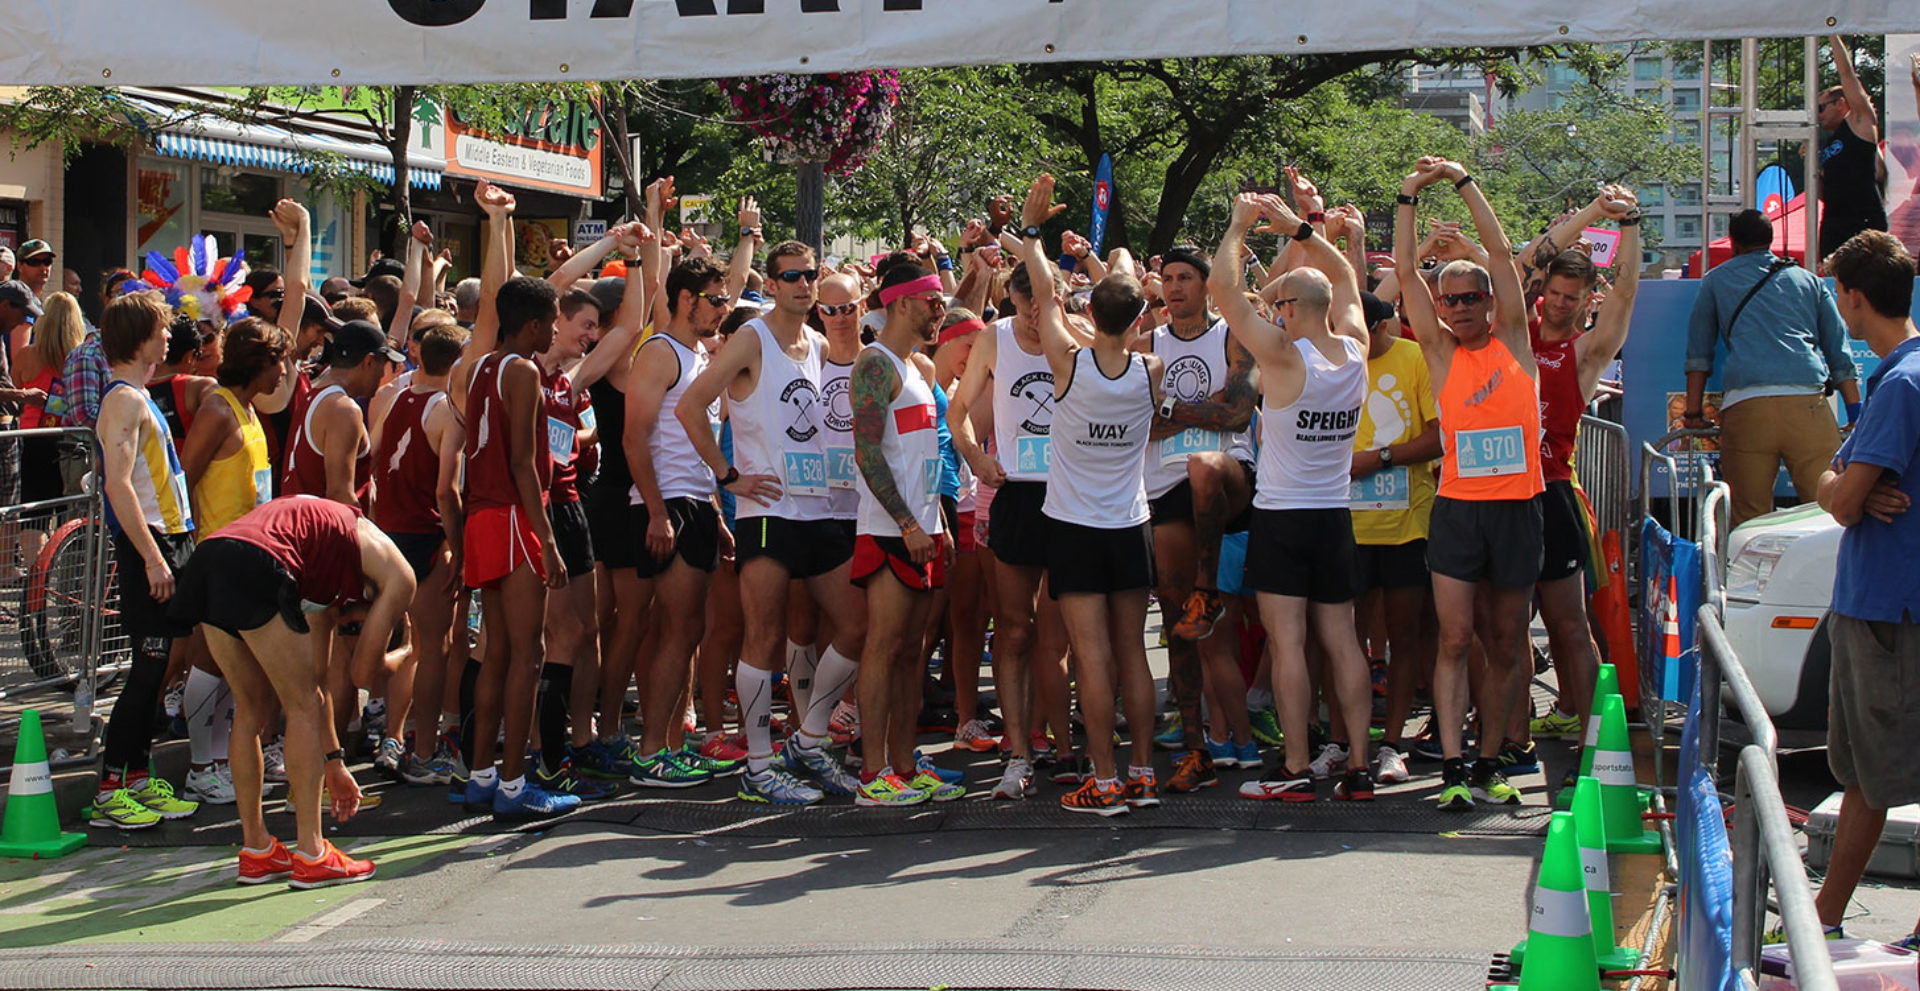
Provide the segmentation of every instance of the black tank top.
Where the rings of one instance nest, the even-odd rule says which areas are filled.
[[[176,445],[184,442],[187,429],[187,418],[183,417],[181,408],[184,402],[184,380],[177,375],[158,382],[150,382],[147,387],[148,395],[160,408]]]
[[[599,470],[591,485],[597,487],[610,487],[624,493],[633,483],[622,441],[625,419],[625,394],[613,384],[610,376],[604,376],[589,387],[595,418],[602,433],[602,440],[599,446]],[[670,409],[663,415],[671,415]]]
[[[1878,150],[1873,143],[1856,135],[1849,123],[1843,120],[1820,150],[1820,196],[1823,207],[1821,222],[1823,254],[1863,229],[1887,229],[1887,218],[1876,174]]]

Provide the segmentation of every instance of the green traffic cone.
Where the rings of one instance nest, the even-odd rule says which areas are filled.
[[[27,708],[22,715],[11,774],[9,795],[0,829],[0,857],[52,858],[72,853],[86,843],[86,834],[61,832],[39,710]]]
[[[1613,941],[1614,924],[1611,902],[1610,873],[1606,850],[1606,836],[1598,780],[1584,775],[1571,791],[1576,833],[1588,895],[1590,921],[1598,966],[1604,970],[1628,970],[1638,965],[1639,954],[1636,950],[1615,945]],[[1523,941],[1511,951],[1510,960],[1515,971],[1522,971],[1527,944]]]
[[[1526,965],[1520,972],[1519,991],[1599,991],[1599,968],[1595,954],[1581,859],[1573,813],[1555,811],[1552,815],[1532,900],[1527,945]]]
[[[1644,828],[1629,735],[1626,728],[1624,701],[1617,694],[1604,700],[1599,711],[1599,728],[1591,775],[1599,781],[1607,851],[1614,853],[1661,853],[1662,845],[1659,832]]]
[[[1601,663],[1598,668],[1595,687],[1590,703],[1590,713],[1598,715],[1607,696],[1620,696],[1617,668],[1612,663]],[[1586,722],[1577,778],[1591,775],[1593,756],[1598,738],[1599,720],[1590,715]],[[1574,789],[1562,786],[1555,796],[1555,808],[1570,809]]]

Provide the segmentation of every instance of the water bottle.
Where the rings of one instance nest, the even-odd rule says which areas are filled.
[[[91,675],[87,674],[82,676],[76,687],[73,698],[72,734],[85,736],[90,734],[93,703],[93,687]]]

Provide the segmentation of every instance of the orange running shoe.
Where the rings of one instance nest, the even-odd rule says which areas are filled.
[[[239,854],[237,881],[241,884],[251,885],[285,881],[294,875],[294,864],[291,851],[276,838],[270,838],[269,846],[263,851],[255,851],[242,847]]]
[[[1107,817],[1127,813],[1130,809],[1126,796],[1126,788],[1118,780],[1104,787],[1095,779],[1089,776],[1080,788],[1063,796],[1060,800],[1061,806],[1068,811],[1087,813]]]
[[[292,870],[290,886],[297,889],[312,889],[362,881],[374,876],[376,868],[372,861],[357,860],[341,852],[328,841],[322,839],[322,852],[320,857],[312,859],[296,851],[292,855]]]
[[[1125,799],[1128,805],[1135,808],[1160,806],[1155,773],[1149,771],[1140,777],[1133,777],[1129,770],[1129,776],[1123,785]]]
[[[1218,785],[1219,781],[1210,756],[1204,749],[1193,749],[1185,752],[1175,760],[1175,767],[1168,784],[1168,791],[1175,793],[1187,793]]]
[[[1189,596],[1183,606],[1182,615],[1169,632],[1171,636],[1188,641],[1199,641],[1213,634],[1215,623],[1224,615],[1225,601],[1221,593],[1214,589],[1196,588]]]

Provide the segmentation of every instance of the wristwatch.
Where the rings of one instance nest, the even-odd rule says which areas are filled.
[[[1042,237],[1042,230],[1037,226],[1026,226],[1021,230],[1020,235],[1022,239],[1038,239]]]
[[[1168,420],[1172,419],[1177,400],[1174,395],[1169,394],[1164,397],[1157,411],[1160,418]]]
[[[757,227],[742,227],[740,230],[740,238],[749,238],[759,233],[760,229]]]
[[[1391,466],[1394,460],[1392,451],[1390,446],[1382,446],[1377,453],[1383,467]]]
[[[323,763],[339,760],[344,762],[346,755],[344,748],[338,748],[328,752],[323,755]]]
[[[736,466],[730,465],[725,475],[718,479],[718,485],[723,488],[730,485],[739,479],[740,474]]]
[[[1294,241],[1304,241],[1310,239],[1315,233],[1313,226],[1310,222],[1303,222],[1293,235]]]

